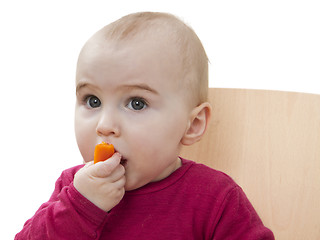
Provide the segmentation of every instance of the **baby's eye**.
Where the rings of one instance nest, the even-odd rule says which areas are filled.
[[[88,96],[85,98],[86,104],[89,108],[97,108],[101,106],[101,102],[99,98],[95,96],[91,95],[92,96]]]
[[[144,99],[136,97],[132,98],[129,102],[128,105],[127,105],[129,109],[136,110],[141,110],[148,106],[147,105]]]

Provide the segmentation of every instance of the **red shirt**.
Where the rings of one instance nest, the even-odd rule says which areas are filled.
[[[212,169],[204,165],[182,159],[182,166],[168,177],[158,182],[150,183],[138,189],[126,192],[120,203],[107,213],[97,207],[80,194],[73,186],[74,175],[83,165],[74,167],[64,171],[56,182],[55,189],[49,201],[43,204],[31,219],[26,222],[21,232],[16,235],[15,239],[27,240],[50,239],[58,240],[63,239],[72,240],[81,239],[104,239],[109,240],[118,239],[150,239],[154,240],[161,239],[165,240],[178,239],[208,239],[223,240],[240,239],[251,240],[274,239],[272,232],[267,228],[263,224],[242,190],[230,177],[223,173]]]

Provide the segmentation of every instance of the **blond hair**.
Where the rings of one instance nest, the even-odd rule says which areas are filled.
[[[166,30],[167,37],[176,45],[178,52],[182,58],[182,70],[184,82],[181,85],[193,96],[190,100],[196,105],[200,104],[203,102],[207,101],[208,83],[208,59],[206,53],[200,40],[192,28],[187,25],[175,16],[167,13],[151,12],[140,12],[127,15],[104,27],[101,31],[107,39],[112,39],[118,41],[129,40],[140,34],[152,34]]]

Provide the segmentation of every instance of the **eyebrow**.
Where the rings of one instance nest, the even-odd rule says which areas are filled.
[[[155,94],[158,94],[158,92],[154,89],[147,85],[147,84],[142,83],[140,84],[133,84],[123,85],[119,87],[121,88],[130,90],[133,89],[138,89],[147,91],[151,92]],[[84,82],[77,84],[76,89],[76,94],[83,88],[90,86],[93,86],[89,83]]]
[[[84,83],[81,83],[77,84],[76,89],[76,94],[78,94],[78,93],[81,89],[86,87],[91,85],[88,83],[82,82]]]
[[[121,88],[132,90],[130,89],[138,89],[147,91],[151,92],[155,94],[158,94],[158,92],[154,89],[147,85],[147,84],[142,83],[140,84],[135,84],[129,85],[131,84],[121,86]]]

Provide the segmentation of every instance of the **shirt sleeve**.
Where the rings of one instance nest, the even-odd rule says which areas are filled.
[[[245,194],[239,186],[237,186],[230,190],[222,203],[219,214],[220,218],[216,227],[213,240],[226,240],[224,239],[233,240],[274,240],[274,236],[272,232],[268,228],[264,226],[261,220],[251,204],[247,198]]]
[[[35,240],[56,239],[77,239],[81,240],[94,239],[99,239],[105,217],[106,218],[107,214],[88,200],[77,191],[73,185],[73,178],[76,171],[65,170],[56,182],[54,191],[48,202],[42,204],[33,217],[25,223],[22,230],[15,236],[15,240],[25,240],[30,239]]]

